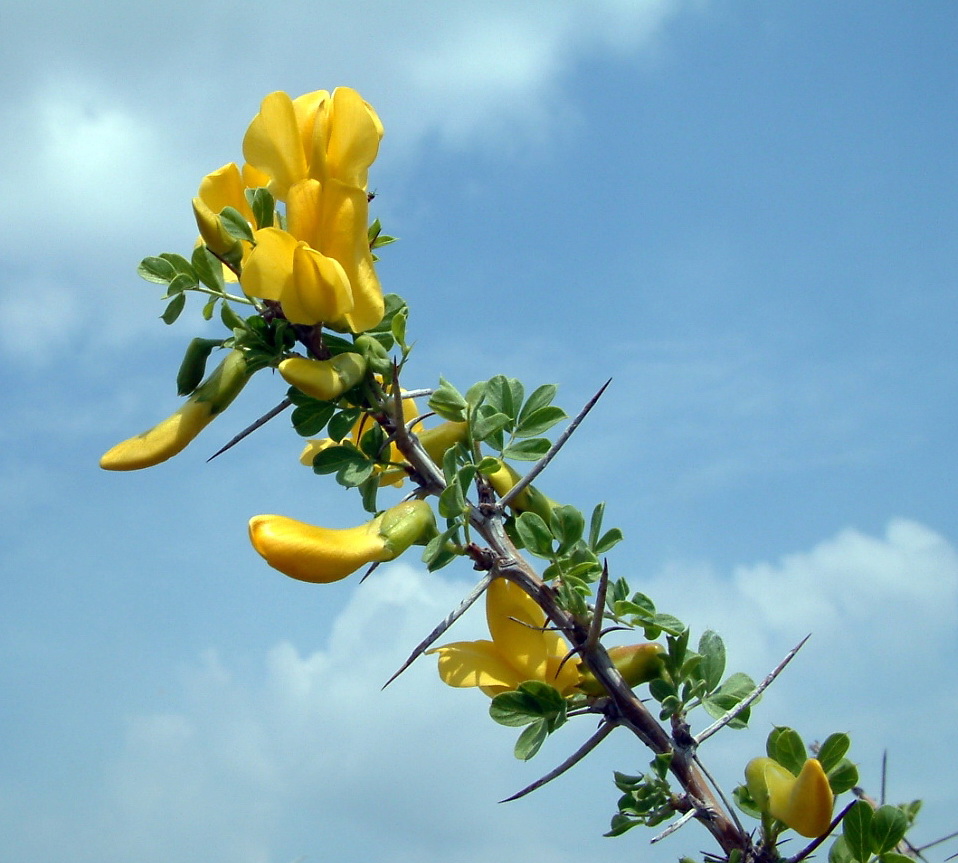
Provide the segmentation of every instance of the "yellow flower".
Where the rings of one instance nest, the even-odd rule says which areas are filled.
[[[817,838],[826,832],[831,821],[834,803],[834,797],[824,770],[817,759],[807,759],[797,777],[770,757],[760,757],[751,760],[745,770],[747,787],[754,801],[761,811],[766,812],[806,838]]]
[[[434,517],[430,505],[423,500],[413,500],[396,505],[365,524],[353,528],[335,529],[313,526],[281,515],[259,515],[249,521],[250,542],[270,566],[295,579],[315,583],[328,583],[342,579],[368,563],[393,560],[420,538],[435,531]]]
[[[271,226],[254,232],[254,248],[245,263],[241,283],[248,295],[279,302],[288,321],[303,325],[326,324],[336,329],[362,333],[378,324],[384,315],[383,297],[368,241],[368,203],[366,189],[369,167],[376,156],[383,130],[377,114],[354,89],[338,87],[333,93],[318,90],[293,100],[283,91],[267,95],[248,129],[242,146],[248,163],[245,173],[267,178],[267,186],[277,200],[286,201],[286,230]]]
[[[268,188],[278,200],[285,200],[294,185],[308,178],[324,182],[330,178],[365,191],[369,167],[375,159],[384,129],[374,109],[353,89],[342,87],[330,93],[320,90],[292,99],[282,91],[271,93],[262,101],[260,111],[250,124],[243,142],[243,154],[250,165],[270,177]]]
[[[536,680],[548,683],[565,695],[573,694],[580,680],[574,661],[567,661],[560,669],[560,665],[569,652],[569,647],[562,637],[545,629],[545,615],[532,598],[516,585],[503,578],[495,578],[486,590],[486,607],[487,621],[492,640],[452,643],[426,652],[439,654],[439,674],[446,684],[456,687],[478,687],[490,697],[506,691],[514,690],[525,681]]]
[[[140,469],[158,464],[179,453],[221,412],[230,404],[250,377],[243,351],[233,350],[195,391],[177,412],[146,432],[115,445],[100,458],[100,465],[103,469],[120,471]]]
[[[242,173],[235,163],[229,163],[205,176],[201,182],[197,196],[193,200],[194,215],[202,238],[211,251],[223,257],[234,254],[237,262],[248,256],[251,246],[249,242],[238,240],[227,232],[219,215],[225,207],[237,209],[252,226],[254,217],[245,195],[245,189],[256,187],[257,181],[261,180],[260,185],[265,185],[269,178],[249,176],[247,170]],[[224,266],[224,279],[236,282],[236,273]]]

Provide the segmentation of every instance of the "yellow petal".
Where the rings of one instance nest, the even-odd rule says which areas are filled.
[[[329,92],[325,90],[317,90],[300,96],[292,100],[294,110],[300,135],[303,151],[308,157],[312,149],[313,133],[317,115],[330,97]]]
[[[366,195],[361,189],[343,184],[331,178],[323,187],[322,200],[323,206],[322,223],[323,238],[319,250],[341,263],[348,279],[352,293],[353,309],[342,318],[346,326],[353,332],[363,332],[377,326],[384,314],[384,304],[381,285],[375,271],[368,240],[368,203]]]
[[[503,578],[495,578],[487,589],[487,621],[490,633],[499,653],[515,668],[521,680],[544,680],[548,666],[549,647],[543,627],[545,618],[540,608],[521,588]]]
[[[293,276],[280,298],[286,318],[293,323],[310,325],[338,319],[353,306],[349,281],[340,262],[300,242],[293,251]]]
[[[262,102],[260,111],[250,124],[243,141],[243,152],[246,159],[253,167],[269,175],[271,179],[269,189],[277,199],[284,200],[291,185],[307,176],[307,163],[298,122],[292,101],[286,92],[277,91],[268,95]]]
[[[816,838],[825,833],[831,821],[834,802],[834,798],[826,775],[818,759],[807,759],[798,777],[794,779],[787,800],[783,802],[778,796],[771,783],[769,787],[771,794],[771,814],[785,823],[801,835],[808,838]]]
[[[279,301],[293,280],[293,255],[298,244],[296,239],[287,232],[273,227],[258,230],[254,234],[255,245],[250,253],[243,269],[240,281],[245,292],[251,296],[267,300]]]
[[[162,463],[180,452],[221,412],[232,402],[249,379],[245,356],[241,350],[232,350],[226,356],[212,373],[197,388],[187,401],[172,415],[146,432],[115,445],[100,458],[100,465],[103,469],[121,471],[140,469]]]
[[[487,639],[469,642],[457,642],[427,651],[439,654],[438,666],[441,679],[448,685],[455,687],[481,687],[489,694],[514,690],[526,679],[517,674],[513,666],[502,657],[493,643]]]
[[[378,530],[379,518],[357,527],[345,529],[334,529],[314,526],[281,515],[260,515],[251,519],[249,525],[250,538],[254,547],[270,566],[295,579],[315,583],[329,583],[344,578],[366,564],[382,559],[387,550],[385,543]]]
[[[346,352],[327,360],[316,360],[299,357],[293,357],[283,360],[277,368],[284,380],[316,399],[328,401],[335,399],[345,391],[355,386],[364,376],[366,369],[366,360],[361,354]]]
[[[362,98],[357,91],[347,87],[340,87],[334,91],[331,98],[318,112],[318,122],[314,125],[310,168],[311,176],[321,180],[334,178],[346,184],[366,190],[369,167],[376,158],[384,129],[376,113]]]
[[[240,173],[238,166],[234,163],[230,163],[205,176],[200,184],[198,195],[211,211],[218,214],[227,206],[232,207],[241,212],[248,222],[253,223],[253,215],[245,196],[246,183]]]

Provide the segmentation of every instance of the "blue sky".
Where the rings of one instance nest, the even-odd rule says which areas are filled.
[[[0,156],[7,167],[0,219],[0,372],[5,400],[0,436],[0,690],[0,830],[5,857],[26,863],[66,859],[80,863],[269,863],[336,858],[401,861],[672,859],[706,844],[694,825],[651,850],[642,832],[602,839],[616,798],[610,771],[643,769],[649,759],[627,739],[611,741],[591,762],[526,801],[495,804],[561,760],[590,730],[573,725],[526,766],[511,758],[512,732],[490,722],[483,695],[446,689],[425,661],[382,694],[378,688],[411,648],[467,590],[475,574],[464,564],[427,576],[412,554],[368,580],[319,588],[288,581],[262,564],[245,540],[248,517],[270,511],[341,527],[363,520],[358,502],[298,465],[299,441],[283,418],[209,466],[205,457],[276,401],[284,388],[264,375],[180,458],[146,472],[112,476],[97,469],[99,453],[175,409],[174,376],[184,344],[200,330],[197,310],[165,328],[156,291],[133,272],[143,255],[190,249],[195,233],[189,202],[202,175],[239,156],[242,135],[265,93],[354,85],[378,110],[388,131],[371,176],[375,213],[402,242],[383,251],[380,278],[412,305],[415,384],[431,385],[441,373],[463,387],[497,373],[560,383],[560,401],[571,413],[611,375],[613,386],[541,484],[552,497],[589,509],[599,499],[628,536],[609,563],[668,611],[726,636],[734,667],[759,677],[808,631],[811,642],[756,712],[751,731],[715,739],[703,756],[730,788],[773,724],[794,723],[808,740],[846,729],[868,790],[877,791],[880,753],[889,750],[891,799],[927,798],[919,836],[927,841],[955,828],[956,785],[940,771],[958,712],[954,683],[958,589],[955,446],[958,76],[953,59],[958,13],[952,2],[699,2],[271,3],[105,3],[97,11],[41,0],[4,13],[0,35]],[[483,628],[480,618],[462,621],[456,637],[474,637]]]

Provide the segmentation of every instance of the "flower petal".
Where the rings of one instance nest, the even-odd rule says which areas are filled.
[[[548,657],[554,646],[548,643],[544,629],[545,617],[538,605],[518,586],[503,578],[495,578],[487,589],[487,620],[490,633],[498,651],[516,670],[520,680],[544,680],[547,673]]]
[[[262,101],[260,111],[252,120],[243,141],[244,158],[255,168],[271,176],[270,190],[277,199],[284,200],[290,186],[307,176],[307,164],[300,129],[292,101],[286,92],[278,91],[267,95]]]
[[[271,227],[260,229],[254,233],[255,246],[249,255],[243,269],[240,281],[245,292],[251,296],[267,300],[280,301],[293,279],[293,255],[298,244],[296,239],[286,231]]]
[[[494,693],[516,689],[526,678],[519,676],[511,664],[505,660],[491,641],[485,640],[452,643],[425,652],[439,654],[438,668],[441,679],[448,685],[456,687],[481,687],[494,689]]]

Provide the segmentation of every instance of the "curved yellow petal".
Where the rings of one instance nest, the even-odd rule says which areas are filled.
[[[379,518],[360,526],[346,529],[333,529],[310,525],[281,515],[258,515],[249,521],[250,540],[256,550],[270,566],[295,579],[315,583],[330,583],[344,578],[366,564],[382,559],[387,550],[385,542],[378,529]]]
[[[321,251],[341,263],[348,279],[352,291],[353,309],[341,319],[352,332],[363,332],[377,326],[384,314],[384,303],[381,284],[375,271],[368,240],[368,203],[366,195],[361,189],[330,179],[323,186],[322,238]]]
[[[827,777],[818,759],[807,759],[798,777],[794,778],[787,800],[782,801],[771,783],[769,787],[771,795],[771,814],[806,838],[816,838],[825,833],[832,819],[834,799]]]
[[[340,87],[335,89],[330,99],[320,107],[314,127],[310,161],[310,175],[318,179],[334,178],[346,184],[365,190],[368,179],[368,169],[377,156],[383,128],[378,116],[368,103],[364,101],[358,92],[349,87]]]
[[[270,176],[269,189],[277,199],[284,200],[291,185],[307,177],[307,163],[300,130],[292,100],[285,92],[277,91],[266,96],[262,101],[260,111],[252,120],[243,141],[243,153],[246,160],[255,168]]]
[[[237,209],[252,224],[254,220],[252,211],[246,199],[245,193],[246,185],[238,167],[235,163],[230,163],[206,175],[201,182],[198,192],[198,196],[211,211],[218,214],[227,206]]]
[[[491,690],[488,694],[514,690],[527,679],[519,675],[514,667],[504,659],[493,642],[486,640],[478,640],[470,642],[455,642],[426,652],[439,654],[438,666],[440,677],[446,684],[455,687],[482,687],[484,691]]]
[[[321,400],[329,401],[337,398],[345,391],[355,386],[364,376],[366,369],[366,360],[361,354],[346,352],[327,360],[316,360],[299,357],[292,357],[282,361],[277,367],[280,374],[286,381],[308,395]]]
[[[352,308],[352,297],[349,281],[343,267],[336,259],[327,256],[300,242],[293,251],[293,276],[280,298],[286,318],[293,323],[310,325],[340,319],[343,314]]]
[[[107,470],[123,471],[140,469],[162,463],[182,451],[217,415],[228,407],[245,385],[250,376],[243,351],[233,349],[182,406],[172,415],[146,432],[115,445],[100,458],[100,467]]]
[[[245,262],[240,281],[245,292],[251,296],[267,300],[280,301],[293,279],[293,257],[298,241],[287,232],[274,227],[267,227],[254,232],[255,245]]]
[[[549,653],[543,628],[545,620],[543,613],[537,604],[518,586],[503,578],[495,578],[487,589],[487,622],[491,636],[500,654],[507,659],[516,670],[521,680],[544,680],[547,670]]]

